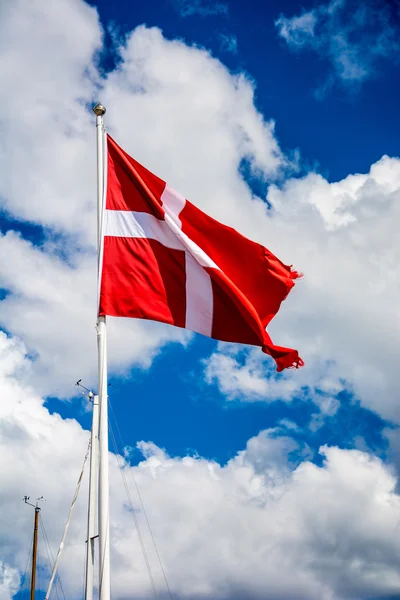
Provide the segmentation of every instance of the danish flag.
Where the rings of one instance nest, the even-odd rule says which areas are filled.
[[[274,345],[265,329],[276,313],[299,275],[264,247],[245,238],[235,230],[220,223],[204,213],[123,151],[111,137],[107,136],[107,176],[105,207],[103,218],[103,243],[99,306],[99,315],[129,317],[159,321],[190,330],[218,340],[259,346],[276,360],[278,372],[288,367],[301,367],[304,363],[295,350]]]

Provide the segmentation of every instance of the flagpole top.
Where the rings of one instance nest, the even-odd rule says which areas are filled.
[[[99,101],[93,108],[93,112],[94,112],[96,116],[102,116],[106,113],[106,109]]]

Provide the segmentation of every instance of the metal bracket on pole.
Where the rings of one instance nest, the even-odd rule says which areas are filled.
[[[75,385],[83,389],[84,390],[88,393],[88,399],[93,398],[93,392],[87,388],[81,383],[82,379],[79,379],[76,383]]]
[[[36,504],[31,504],[33,503],[29,502],[30,498],[29,496],[24,496],[24,498],[23,498],[25,503],[40,511],[41,509],[39,506],[39,502],[43,500],[44,500],[44,498],[43,496],[36,499]]]

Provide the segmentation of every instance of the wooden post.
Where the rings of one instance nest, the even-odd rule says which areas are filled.
[[[40,509],[37,505],[35,508],[34,524],[33,545],[32,564],[31,581],[30,600],[34,600],[35,596],[36,574],[37,552],[38,531],[39,515]]]
[[[27,504],[31,506],[35,509],[34,522],[33,544],[32,565],[31,575],[31,579],[30,600],[34,600],[35,596],[36,574],[37,553],[38,535],[39,515],[40,511],[39,502],[44,499],[42,497],[38,498],[35,505],[28,501],[31,499],[27,496],[25,496],[23,501]]]

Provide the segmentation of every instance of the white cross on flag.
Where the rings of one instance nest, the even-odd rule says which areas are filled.
[[[261,346],[264,351],[275,359],[278,371],[288,367],[301,367],[303,363],[296,350],[273,345],[266,328],[299,276],[264,247],[247,239],[234,230],[212,219],[124,152],[111,137],[107,136],[108,155],[106,201],[103,223],[103,243],[99,314],[155,320],[191,330],[218,340]]]

